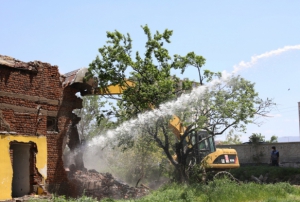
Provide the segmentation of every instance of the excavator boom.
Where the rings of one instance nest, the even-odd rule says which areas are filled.
[[[194,153],[194,158],[198,159],[197,164],[205,160],[206,168],[211,169],[224,170],[233,168],[237,168],[240,166],[236,150],[232,149],[219,149],[215,147],[213,136],[207,137],[208,135],[203,131],[199,131],[199,133],[194,134],[194,137],[186,137],[189,138],[195,138],[196,141],[194,142],[195,146]],[[79,70],[76,76],[73,81],[73,83],[85,83],[87,89],[85,89],[80,93],[83,95],[116,95],[123,94],[124,90],[135,85],[134,81],[127,80],[120,84],[107,86],[105,89],[100,89],[96,87],[97,79],[92,78],[87,81],[83,78],[88,72],[88,68],[84,68]],[[179,118],[174,114],[169,125],[177,139],[180,140],[186,129],[182,124]]]

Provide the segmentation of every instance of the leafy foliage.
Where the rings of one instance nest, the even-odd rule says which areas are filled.
[[[272,136],[271,136],[270,140],[265,140],[265,136],[264,136],[260,133],[252,133],[252,134],[249,138],[249,142],[252,143],[266,142],[270,143],[274,143],[278,142],[278,137],[274,135]]]
[[[221,141],[220,144],[226,144],[224,145],[229,144],[227,145],[234,144],[240,144],[242,143],[240,138],[241,138],[242,135],[238,134],[234,134],[234,130],[230,130],[228,134],[227,133],[225,141]]]
[[[82,118],[81,119],[80,121],[77,125],[79,135],[82,141],[83,140],[87,140],[95,136],[100,134],[105,131],[110,122],[109,121],[109,115],[104,116],[103,114],[103,110],[107,102],[105,101],[101,101],[101,98],[98,96],[86,96],[82,98],[83,102],[82,101],[83,107],[80,109],[74,110],[75,114]],[[103,118],[99,119],[98,117],[102,114]]]
[[[106,45],[99,49],[100,56],[97,56],[95,60],[91,63],[89,69],[92,74],[98,76],[99,84],[100,89],[107,90],[108,86],[113,85],[120,85],[124,87],[123,95],[121,100],[115,97],[112,98],[120,100],[121,103],[127,114],[117,113],[118,118],[123,117],[127,119],[134,117],[139,113],[152,108],[157,108],[161,103],[176,97],[177,94],[184,90],[191,88],[191,82],[187,80],[182,81],[179,87],[179,78],[171,74],[171,69],[180,69],[183,73],[186,67],[190,65],[200,68],[204,64],[205,60],[202,56],[197,56],[192,52],[188,54],[188,58],[177,55],[172,59],[168,51],[164,46],[164,42],[169,43],[173,31],[167,29],[162,33],[157,31],[152,37],[149,26],[141,26],[147,38],[146,48],[143,58],[138,51],[133,58],[132,53],[132,40],[129,34],[124,35],[117,31],[113,32],[107,32],[108,41]],[[126,83],[127,79],[134,81],[135,85],[131,86]],[[130,77],[128,77],[127,71],[130,71]]]
[[[233,128],[238,131],[245,131],[245,126],[250,123],[254,123],[256,118],[260,115],[264,116],[268,113],[273,104],[271,99],[261,100],[254,88],[254,84],[244,79],[239,76],[226,78],[221,78],[221,74],[205,70],[202,75],[201,68],[206,61],[203,57],[191,52],[184,56],[176,55],[172,58],[164,46],[164,42],[169,43],[172,32],[167,29],[162,33],[157,31],[153,36],[148,26],[141,26],[147,38],[145,49],[144,58],[138,51],[133,58],[132,54],[132,40],[129,34],[124,35],[117,31],[113,32],[107,32],[108,41],[106,45],[99,49],[100,54],[90,65],[89,71],[99,79],[99,86],[101,91],[108,91],[108,87],[112,85],[120,85],[123,89],[123,94],[120,99],[111,95],[110,97],[118,100],[118,107],[114,110],[119,123],[132,118],[136,118],[138,114],[153,109],[158,109],[164,102],[175,99],[184,92],[191,91],[192,82],[187,79],[180,81],[176,75],[171,75],[171,69],[180,69],[182,74],[188,66],[193,66],[198,69],[200,85],[204,84],[204,78],[212,83],[192,91],[189,97],[182,96],[176,100],[182,100],[171,111],[181,118],[181,124],[185,129],[183,134],[177,136],[177,140],[169,127],[169,123],[173,116],[169,113],[161,114],[154,120],[147,122],[142,128],[141,136],[149,136],[147,141],[154,141],[165,153],[170,162],[176,169],[181,177],[186,179],[187,160],[195,144],[191,146],[191,142],[187,142],[187,137],[199,130],[205,131],[212,136],[223,134],[228,129]],[[132,144],[127,144],[133,140],[126,138],[123,130],[120,139],[119,146],[125,145],[125,148]],[[134,85],[129,85],[128,80],[134,83]],[[177,159],[172,158],[175,153],[177,155]],[[186,142],[190,147],[185,149]],[[130,77],[127,76],[129,71]]]
[[[271,136],[270,140],[269,140],[265,142],[273,143],[277,143],[278,141],[278,136],[272,135],[274,136]]]
[[[260,133],[253,133],[249,138],[249,142],[254,143],[265,142],[265,136],[264,136]]]
[[[175,110],[176,114],[180,114],[180,120],[183,120],[182,123],[186,128],[184,134],[180,137],[180,141],[176,145],[176,154],[178,158],[178,161],[174,160],[171,155],[175,148],[169,146],[175,143],[170,142],[169,134],[172,132],[166,128],[168,128],[168,118],[164,119],[160,118],[157,122],[155,127],[160,129],[148,129],[149,133],[159,144],[162,149],[163,149],[174,166],[180,167],[179,170],[186,170],[188,165],[186,161],[193,149],[193,146],[186,148],[184,146],[187,137],[195,131],[203,130],[212,136],[223,134],[228,129],[233,128],[238,131],[245,131],[246,124],[255,122],[255,115],[264,115],[273,104],[271,100],[264,101],[258,98],[258,96],[254,89],[254,84],[239,77],[232,77],[222,80],[218,80],[210,86],[203,86],[194,91],[193,92],[184,106],[179,107]],[[163,134],[163,138],[159,138],[159,131]]]

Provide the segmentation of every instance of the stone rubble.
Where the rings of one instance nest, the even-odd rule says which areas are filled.
[[[113,177],[110,173],[99,173],[94,170],[84,171],[78,170],[73,173],[69,173],[69,180],[72,185],[73,192],[72,197],[79,197],[83,195],[94,198],[97,198],[98,200],[106,198],[118,199],[122,199],[137,198],[147,195],[149,192],[149,188],[143,185],[136,188],[120,182]]]

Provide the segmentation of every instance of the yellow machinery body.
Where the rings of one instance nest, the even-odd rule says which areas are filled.
[[[235,149],[225,148],[223,149],[217,148],[216,151],[209,154],[205,157],[206,162],[206,168],[210,169],[225,170],[237,168],[241,167],[240,166],[237,153]]]

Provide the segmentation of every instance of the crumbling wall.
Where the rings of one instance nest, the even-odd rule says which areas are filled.
[[[81,120],[71,111],[82,108],[82,99],[76,96],[79,91],[81,95],[92,94],[96,82],[92,78],[87,82],[83,79],[88,69],[82,69],[73,71],[64,75],[60,75],[57,66],[51,66],[50,64],[37,61],[25,63],[6,56],[0,56],[0,145],[3,145],[0,151],[0,158],[5,165],[6,170],[0,170],[0,183],[4,184],[5,196],[0,194],[0,200],[8,197],[10,193],[6,193],[11,189],[12,173],[11,167],[14,161],[14,152],[9,145],[13,142],[15,148],[21,143],[31,144],[30,149],[30,185],[45,183],[46,190],[53,193],[62,194],[75,197],[80,195],[84,192],[89,195],[100,199],[105,197],[120,198],[139,197],[147,193],[147,187],[134,188],[116,181],[110,174],[102,174],[85,170],[80,150],[76,150],[81,144],[76,125]],[[62,157],[66,145],[75,153],[74,162],[70,168],[71,172],[67,173]]]
[[[64,142],[65,138],[67,138],[67,145],[72,145],[68,147],[72,150],[75,150],[80,144],[78,134],[76,130],[69,130],[81,120],[72,112],[76,108],[82,108],[82,99],[75,95],[78,91],[77,89],[71,86],[68,86],[63,89],[63,94],[61,104],[60,104],[57,116],[58,118],[58,133],[52,132],[54,133],[48,132],[47,138],[48,148],[52,148],[52,151],[48,153],[48,157],[49,165],[51,166],[48,170],[49,175],[53,176],[53,178],[49,179],[47,188],[50,192],[54,192],[60,194],[69,194],[68,182],[63,160]],[[84,168],[83,161],[78,161],[76,167],[78,170]]]
[[[35,62],[35,71],[23,68],[19,69],[14,67],[0,65],[0,109],[2,112],[2,117],[9,126],[11,131],[12,131],[26,135],[36,135],[35,132],[39,133],[39,135],[47,135],[46,125],[47,127],[47,116],[56,116],[58,110],[60,99],[62,94],[60,76],[57,66],[52,66],[47,63]],[[0,131],[6,131],[7,127],[3,126],[6,124],[0,124]],[[39,106],[41,110],[37,110]]]
[[[0,136],[7,134],[13,135],[14,134],[31,137],[46,137],[47,141],[47,154],[45,158],[47,158],[47,187],[50,191],[54,191],[63,194],[65,185],[68,181],[62,158],[63,152],[63,144],[70,125],[76,125],[80,119],[76,118],[72,112],[76,108],[82,108],[82,100],[75,95],[79,90],[74,86],[68,85],[64,85],[65,77],[59,73],[57,66],[53,66],[47,63],[36,61],[26,63],[7,56],[0,55]],[[75,132],[70,133],[70,137],[73,142],[72,145],[73,150],[79,142]],[[83,167],[83,163],[78,161],[79,167]],[[35,174],[38,180],[38,174]]]

